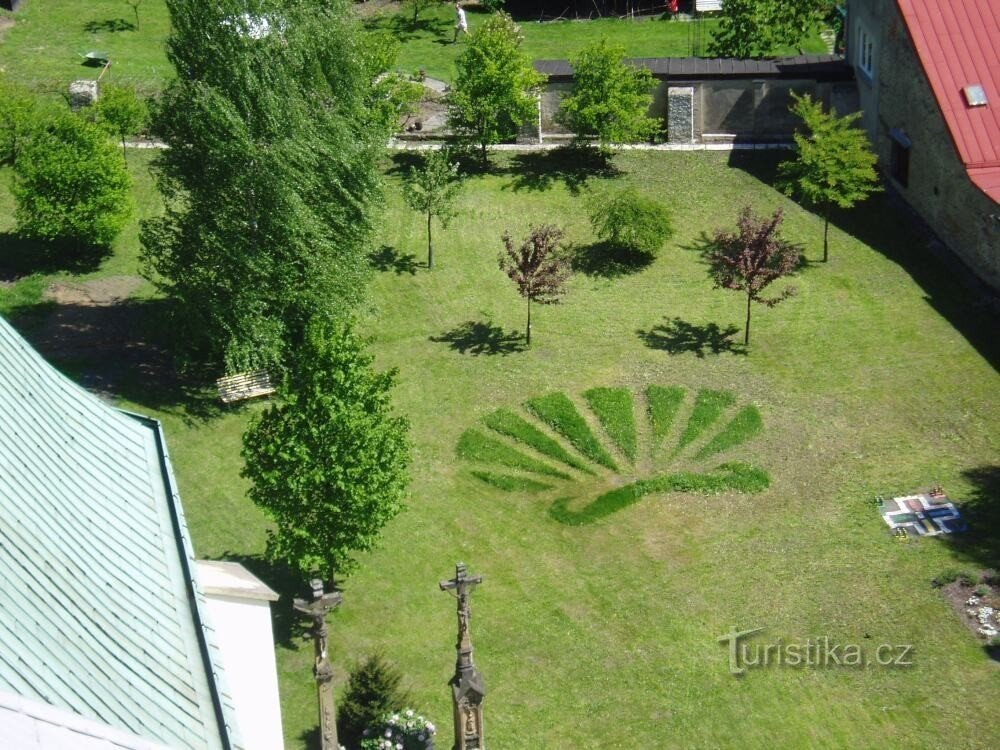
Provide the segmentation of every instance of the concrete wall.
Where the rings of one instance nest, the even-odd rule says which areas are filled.
[[[649,115],[661,121],[667,140],[672,143],[727,142],[737,140],[761,142],[789,141],[799,121],[788,111],[791,104],[790,92],[809,93],[844,113],[857,110],[857,99],[853,83],[829,83],[810,80],[758,80],[731,78],[704,80],[657,79]],[[569,139],[573,135],[564,127],[555,122],[555,115],[562,99],[572,88],[572,84],[565,81],[552,81],[545,85],[540,96],[542,141]],[[525,140],[538,139],[537,127],[533,126],[523,134]],[[690,117],[690,122],[681,122],[684,117]],[[667,125],[673,122],[673,133]]]
[[[872,140],[886,179],[959,259],[991,287],[1000,292],[1000,220],[1000,206],[973,184],[969,178],[919,60],[905,24],[893,0],[851,0],[848,32],[849,58],[857,65],[859,30],[863,24],[873,36],[876,45],[871,78],[859,70],[857,74],[865,124]],[[893,139],[889,134],[894,128],[911,140],[908,184],[904,186],[891,177],[890,168]]]

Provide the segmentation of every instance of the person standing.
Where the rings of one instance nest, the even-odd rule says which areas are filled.
[[[466,13],[460,2],[456,2],[455,6],[457,14],[457,18],[453,43],[457,42],[460,33],[469,34]]]

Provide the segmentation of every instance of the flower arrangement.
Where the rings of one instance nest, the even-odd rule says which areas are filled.
[[[360,750],[433,750],[433,738],[436,733],[435,725],[411,709],[384,715],[377,726],[365,730]]]

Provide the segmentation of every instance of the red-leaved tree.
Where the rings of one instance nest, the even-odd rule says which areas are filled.
[[[779,209],[770,217],[757,217],[748,205],[741,212],[736,233],[717,230],[707,257],[715,287],[745,292],[747,299],[745,345],[749,345],[752,301],[772,307],[796,293],[794,287],[789,287],[776,296],[768,298],[762,295],[763,290],[774,281],[795,271],[803,261],[799,248],[779,237],[779,229],[783,219],[783,212]]]
[[[527,300],[528,310],[526,333],[526,344],[531,344],[531,303],[550,304],[559,302],[564,292],[565,283],[571,275],[571,267],[567,258],[559,251],[559,243],[564,235],[564,231],[553,225],[543,225],[532,227],[528,237],[522,244],[516,245],[508,231],[503,236],[504,249],[499,255],[499,266],[516,285],[521,296]]]

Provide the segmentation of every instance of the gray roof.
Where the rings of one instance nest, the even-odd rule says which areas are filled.
[[[197,591],[193,553],[158,422],[118,411],[70,382],[46,362],[0,317],[0,577],[0,690],[37,700],[172,748],[238,748],[231,704],[219,682],[223,671],[203,613],[203,596]]]
[[[627,58],[626,63],[647,69],[657,78],[727,78],[735,77],[750,78],[816,78],[826,80],[850,79],[854,75],[851,67],[840,55],[801,55],[797,56],[768,59],[708,58]],[[572,65],[566,60],[535,60],[534,68],[551,79],[571,79],[573,75]]]

